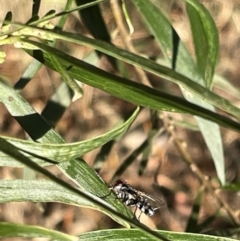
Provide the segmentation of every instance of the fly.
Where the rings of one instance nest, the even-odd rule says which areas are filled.
[[[140,221],[140,217],[142,213],[143,213],[149,216],[153,216],[154,215],[156,210],[163,206],[165,206],[165,204],[162,200],[158,200],[146,194],[135,189],[129,184],[126,181],[122,180],[117,180],[114,184],[110,186],[110,190],[115,193],[118,199],[119,199],[127,206],[135,207],[134,216],[136,212],[138,208],[140,210],[140,214],[138,218]],[[153,204],[157,205],[157,207],[153,207]]]

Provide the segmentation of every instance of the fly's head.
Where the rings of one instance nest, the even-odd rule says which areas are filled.
[[[124,192],[124,191],[126,188],[127,183],[125,181],[118,179],[120,180],[118,180],[111,186],[111,190],[118,196],[119,193]]]

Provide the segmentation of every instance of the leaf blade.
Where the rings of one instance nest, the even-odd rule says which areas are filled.
[[[74,58],[57,50],[50,47],[33,41],[27,40],[27,42],[35,45],[44,50],[42,53],[41,58],[44,58],[44,61],[47,66],[54,69],[46,56],[50,53],[58,57],[63,62],[68,66],[70,65],[74,66],[69,70],[69,74],[73,76],[76,80],[81,78],[81,81],[94,87],[98,88],[115,96],[128,101],[135,104],[147,107],[158,110],[173,111],[187,112],[194,115],[197,115],[217,123],[221,125],[239,130],[239,124],[227,118],[215,113],[208,110],[192,104],[178,97],[167,94],[148,87],[111,74],[97,68]]]
[[[204,81],[207,88],[211,87],[218,57],[219,49],[219,43],[218,32],[215,24],[209,12],[205,8],[202,4],[194,0],[185,0],[187,3],[187,10],[190,21],[194,41],[195,51],[196,52],[198,69],[202,75]]]
[[[137,116],[139,112],[139,108],[136,108],[132,115],[122,124],[113,129],[108,132],[96,137],[91,139],[73,143],[58,144],[40,143],[23,140],[15,139],[17,138],[1,137],[6,140],[7,140],[18,148],[23,151],[25,150],[29,154],[33,153],[36,155],[42,156],[53,160],[57,162],[61,163],[70,159],[74,159],[80,157],[89,152],[101,146],[127,131],[127,130]],[[10,167],[12,162],[13,166],[16,162],[16,161],[11,162],[11,159],[8,164]],[[2,159],[3,158],[8,156],[1,154]],[[0,160],[0,167],[1,165],[2,160]],[[7,162],[3,159],[4,163]]]
[[[207,89],[211,85],[214,72],[216,65],[218,53],[218,36],[216,27],[209,13],[201,4],[194,0],[186,0],[187,4],[187,9],[189,14],[195,46],[195,52],[196,50],[198,70],[192,58],[182,42],[179,46],[176,68],[177,71],[185,76],[193,80],[188,85],[194,85],[194,81],[202,86],[207,85]],[[153,34],[156,38],[167,58],[169,66],[171,64],[171,60],[168,54],[172,52],[171,48],[172,38],[172,27],[168,19],[163,15],[159,9],[149,2],[142,0],[132,0],[143,16],[147,25],[149,26]],[[196,117],[200,129],[206,143],[211,153],[215,166],[218,177],[223,185],[225,182],[225,167],[222,143],[220,128],[216,124],[198,117]],[[200,96],[188,89],[180,83],[178,83],[180,86],[184,96],[190,102],[198,105],[215,112],[215,108],[203,100]],[[158,19],[161,19],[161,25],[160,23]],[[203,44],[205,48],[201,49]]]
[[[25,237],[33,238],[37,238],[42,237],[49,238],[52,240],[68,241],[72,241],[76,240],[76,237],[69,235],[50,229],[48,229],[41,227],[30,225],[15,224],[11,223],[4,222],[0,222],[0,237],[18,237],[27,238]]]

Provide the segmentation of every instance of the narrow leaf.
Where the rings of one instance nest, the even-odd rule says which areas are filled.
[[[189,8],[190,22],[196,27],[192,27],[194,40],[195,40],[195,47],[197,56],[199,72],[190,54],[182,43],[179,46],[176,71],[192,79],[192,83],[189,83],[190,86],[194,86],[194,81],[204,86],[206,84],[208,88],[211,83],[216,64],[218,51],[218,40],[216,27],[210,15],[204,7],[195,0],[185,0],[191,4]],[[170,50],[164,46],[171,46],[172,38],[171,31],[172,27],[168,19],[162,14],[160,10],[151,3],[143,0],[133,0],[134,3],[138,8],[144,18],[146,23],[150,28],[153,34],[156,38],[166,56],[171,50]],[[218,177],[223,185],[225,181],[225,169],[222,142],[219,126],[206,120],[197,117],[197,121],[206,143],[211,153],[216,169]],[[214,112],[214,107],[209,104],[214,102],[205,103],[198,94],[194,93],[189,89],[179,83],[185,98],[189,101],[210,110]],[[168,56],[167,61],[168,59],[169,66],[171,62]],[[160,18],[162,22],[158,22]],[[213,96],[210,98],[213,100]]]
[[[92,86],[103,90],[115,96],[135,104],[151,108],[156,110],[175,111],[184,112],[199,116],[215,122],[221,125],[239,130],[239,124],[225,117],[190,103],[178,97],[167,94],[148,87],[111,74],[104,71],[81,61],[48,46],[27,39],[27,42],[39,47],[44,50],[44,52],[33,55],[41,61],[43,61],[49,67],[54,69],[48,57],[50,53],[56,56],[67,66],[72,65],[72,67],[69,71],[69,74],[76,79],[81,79],[81,81]]]
[[[184,0],[187,2],[186,6],[192,30],[192,35],[193,35],[195,51],[197,59],[197,65],[200,72],[207,88],[211,88],[213,77],[215,71],[217,60],[219,49],[219,44],[218,31],[216,26],[209,12],[199,1],[193,0]]]
[[[240,119],[240,110],[229,101],[221,97],[201,85],[203,85],[203,81],[200,76],[196,71],[196,69],[189,69],[188,66],[193,66],[193,63],[191,59],[189,59],[189,55],[184,49],[182,52],[182,57],[178,61],[178,66],[181,61],[182,63],[179,67],[182,73],[186,72],[186,74],[191,76],[188,78],[166,67],[160,65],[152,61],[142,57],[123,50],[116,47],[110,44],[97,40],[92,39],[79,34],[60,31],[49,30],[45,29],[43,30],[39,28],[26,26],[32,29],[37,29],[42,32],[50,34],[52,38],[65,40],[73,43],[80,44],[98,49],[100,51],[134,65],[156,75],[178,84],[197,96],[201,99],[208,102],[217,107],[234,116],[238,119]],[[25,25],[13,23],[18,26],[23,26]],[[191,80],[190,78],[194,79],[196,83]]]
[[[77,240],[75,236],[71,236],[51,229],[48,229],[41,227],[30,225],[25,225],[10,223],[4,222],[0,222],[0,237],[13,237],[32,238],[47,238],[51,240],[66,241],[75,241]]]
[[[36,111],[30,106],[28,102],[21,97],[16,91],[2,81],[0,81],[0,99],[5,105],[9,112],[22,124],[19,117],[23,118],[27,118],[24,123],[23,127],[27,132],[30,136],[37,137],[35,132],[39,129],[44,129],[40,133],[40,139],[38,139],[39,142],[50,143],[64,143],[64,141],[58,133],[54,131]],[[105,195],[108,190],[108,188],[104,181],[101,179],[93,169],[89,167],[85,161],[81,159],[78,159],[79,170],[78,177],[82,177],[83,184],[87,178],[90,183],[94,182],[95,194],[99,195],[99,191],[103,191]],[[56,181],[55,177],[50,174],[44,169],[35,163],[31,161],[28,157],[22,155],[19,151],[12,148],[12,145],[5,140],[1,138],[0,150],[14,159],[19,161],[18,157],[26,161],[21,163],[23,164],[30,163],[31,167],[35,170],[47,175],[49,174],[58,184],[62,183],[62,180],[58,179]],[[117,202],[114,198],[110,200],[115,208],[124,214],[123,205],[124,204]],[[124,226],[129,228],[129,224],[121,218],[116,215],[112,215],[113,218]],[[64,165],[59,164],[58,167],[66,173],[71,166],[66,164]],[[79,186],[88,193],[88,186],[81,185],[81,178],[78,178]],[[34,119],[33,124],[29,118],[34,114]],[[76,190],[69,186],[70,190]],[[81,191],[79,195],[85,195]],[[116,213],[114,214],[119,213],[116,211],[112,211]],[[37,124],[38,128],[34,125]],[[7,147],[3,145],[7,145]],[[86,176],[80,175],[82,174]]]
[[[116,202],[116,198],[109,198],[108,202],[112,204],[115,209],[112,208],[106,201],[101,199],[102,196],[106,196],[106,193],[109,194],[109,190],[104,181],[91,169],[89,167],[82,159],[77,162],[73,159],[73,163],[68,162],[60,166],[67,173],[69,173],[73,180],[79,184],[80,184],[80,189],[74,187],[70,184],[60,179],[52,173],[33,162],[33,161],[19,152],[16,147],[9,143],[4,139],[0,138],[0,149],[5,153],[9,155],[28,167],[37,172],[41,173],[52,181],[58,184],[64,188],[68,190],[73,192],[81,197],[90,201],[95,205],[103,208],[107,214],[120,223],[121,223],[127,227],[130,225],[123,220],[131,221],[128,217],[134,214],[129,213],[125,207],[121,202]],[[109,197],[115,197],[112,193]],[[76,165],[79,168],[75,168]]]
[[[156,240],[152,238],[147,236],[135,229],[128,230],[124,229],[114,229],[112,230],[103,230],[92,232],[86,233],[79,236],[79,238],[83,239],[85,241],[96,241],[100,239],[103,241],[117,241],[121,240],[128,241],[137,241],[146,240],[151,241]],[[199,234],[195,234],[179,232],[160,231],[156,231],[159,233],[170,240],[175,241],[204,241],[236,241],[235,239],[225,238],[221,238],[208,235]]]
[[[92,150],[93,150],[101,146],[120,135],[124,133],[129,127],[136,117],[139,111],[139,108],[137,108],[130,118],[125,122],[117,127],[111,130],[110,131],[99,136],[88,140],[72,143],[62,144],[58,144],[40,143],[29,141],[12,138],[6,137],[1,137],[7,140],[18,148],[23,151],[25,150],[29,154],[33,153],[33,154],[45,157],[53,160],[60,163],[63,162],[80,157]],[[14,165],[17,161],[11,160],[13,161],[9,160],[8,166]],[[40,160],[42,164],[52,164],[50,163],[45,163]],[[3,154],[0,156],[4,158]],[[6,160],[3,159],[5,164]],[[0,166],[2,161],[0,160]],[[30,156],[32,155],[27,155]]]

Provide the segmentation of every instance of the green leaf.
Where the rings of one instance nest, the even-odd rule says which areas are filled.
[[[13,202],[21,202],[25,201],[38,202],[58,202],[82,207],[86,207],[102,211],[104,210],[102,208],[93,204],[89,201],[70,191],[51,181],[45,180],[0,180],[0,203]]]
[[[104,212],[111,216],[115,220],[127,227],[130,225],[124,220],[128,220],[128,222],[133,223],[129,217],[133,218],[133,214],[127,209],[122,202],[117,202],[115,196],[109,190],[105,182],[97,175],[95,171],[90,168],[83,160],[78,159],[78,161],[74,160],[59,165],[59,167],[63,169],[64,172],[70,175],[69,177],[79,185],[80,189],[74,187],[70,184],[60,179],[56,176],[47,170],[32,161],[27,157],[20,153],[16,147],[9,143],[4,139],[0,138],[0,150],[5,153],[14,158],[31,169],[40,173],[47,177],[54,182],[66,189],[73,192],[83,198],[88,200],[94,204],[94,205],[102,207],[105,211]],[[107,196],[108,203],[100,197]],[[107,204],[111,202],[111,206]]]
[[[28,102],[21,97],[16,91],[2,81],[0,81],[0,99],[5,105],[9,112],[22,124],[22,119],[24,119],[24,123],[23,127],[29,135],[34,137],[33,140],[36,137],[39,137],[38,141],[45,143],[55,143],[61,144],[65,142],[58,133],[53,130],[37,112],[30,106]],[[85,161],[81,159],[77,159],[79,160],[75,160],[78,164],[79,169],[78,178],[78,185],[86,192],[88,192],[89,185],[85,186],[81,184],[81,179],[84,185],[88,179],[88,183],[94,183],[94,189],[95,189],[93,194],[97,194],[98,196],[101,191],[104,196],[109,190],[106,184],[97,174],[93,169],[89,167]],[[19,161],[23,164],[28,166],[36,171],[38,171],[44,175],[47,175],[50,179],[50,177],[59,184],[65,185],[62,180],[57,178],[50,173],[33,162],[27,157],[22,155],[18,150],[13,149],[12,145],[5,140],[0,138],[1,143],[0,146],[0,150],[11,157]],[[113,197],[110,201],[116,209],[121,213],[127,212],[127,210],[123,204],[118,202]],[[118,218],[117,215],[113,215],[111,213],[111,217],[124,226],[129,227],[128,221],[123,221],[123,218]],[[63,172],[67,173],[71,167],[71,165],[69,165],[65,161],[65,165],[59,164],[58,166]],[[77,191],[67,184],[67,187],[71,190]],[[34,114],[34,119],[33,124],[31,121]],[[77,192],[78,194],[83,195],[83,192]],[[117,211],[113,211],[116,213],[119,213]],[[91,186],[92,191],[93,186]],[[91,196],[88,197],[91,199]],[[39,132],[37,131],[42,130]]]
[[[201,99],[208,102],[217,107],[234,116],[238,119],[240,119],[240,109],[235,106],[229,101],[221,97],[202,86],[203,82],[196,70],[188,69],[188,65],[193,66],[192,60],[189,58],[189,54],[184,50],[182,54],[182,63],[179,69],[186,73],[191,75],[191,76],[197,83],[194,82],[190,79],[166,67],[160,65],[152,61],[129,52],[118,48],[110,44],[97,40],[92,39],[79,34],[73,33],[69,33],[61,31],[57,31],[37,28],[28,26],[28,28],[34,29],[38,29],[38,31],[48,33],[51,37],[56,39],[60,39],[78,44],[95,48],[100,51],[141,68],[151,73],[173,82],[180,85],[191,92],[197,96]],[[14,23],[14,25],[19,26],[25,26],[23,25]],[[198,79],[194,79],[193,75],[194,77],[198,76]],[[178,60],[179,65],[180,60]]]
[[[49,53],[61,59],[63,65],[73,67],[69,70],[69,74],[76,79],[81,79],[81,81],[87,84],[100,89],[122,99],[126,100],[132,103],[158,110],[173,111],[178,111],[200,116],[207,119],[229,128],[233,128],[239,131],[239,124],[225,117],[190,103],[178,97],[167,94],[148,87],[111,74],[72,57],[46,45],[29,40],[26,41],[42,49],[45,52],[33,52],[32,55],[45,63],[49,67],[55,69],[48,57]]]
[[[208,89],[212,84],[213,76],[215,71],[217,60],[219,50],[219,46],[218,31],[216,26],[210,14],[206,8],[203,5],[197,1],[193,0],[184,0],[188,3],[186,4],[188,16],[190,21],[194,43],[195,51],[197,59],[197,63],[198,69],[202,76],[206,86]]]
[[[192,25],[195,25],[195,21],[201,25],[201,29],[192,28],[195,41],[195,48],[197,52],[198,66],[200,71],[198,71],[192,58],[182,42],[179,46],[176,71],[192,79],[191,84],[189,81],[189,86],[194,86],[195,84],[193,81],[201,85],[208,84],[210,86],[216,65],[218,50],[218,38],[216,27],[210,15],[202,5],[193,0],[187,1],[192,4],[189,8],[189,13],[191,18]],[[148,1],[140,0],[132,0],[141,13],[146,23],[162,48],[164,55],[168,61],[169,67],[171,63],[172,49],[172,27],[168,19],[162,14],[160,10]],[[220,180],[223,185],[225,182],[225,168],[222,141],[219,126],[214,123],[208,121],[197,117],[197,121],[202,134],[213,158],[219,180]],[[203,100],[204,92],[201,96],[197,93],[178,82],[185,98],[192,103],[199,105],[214,112],[214,107],[209,104],[210,102],[211,103],[218,107],[220,107],[208,99],[208,103]],[[205,36],[202,41],[198,35]],[[205,42],[205,49],[202,50],[204,40]],[[215,98],[212,94],[210,98],[213,101]],[[205,92],[206,88],[202,91]]]
[[[190,19],[194,41],[198,68],[208,89],[212,83],[212,79],[215,70],[219,48],[218,32],[215,24],[209,12],[205,9],[203,5],[194,0],[184,0],[188,2],[187,7]],[[199,127],[203,135],[205,141],[209,149],[213,159],[219,180],[223,185],[225,182],[225,164],[223,150],[222,140],[220,130],[218,125],[209,122],[200,118],[196,117]],[[208,105],[195,96],[190,95],[184,91],[186,98],[193,103],[197,103],[204,107],[214,111],[214,108]]]
[[[117,241],[121,240],[128,241],[137,241],[146,240],[151,241],[156,240],[147,236],[135,229],[128,230],[124,229],[115,229],[111,230],[104,230],[86,233],[79,236],[80,239],[86,241],[95,241],[99,240],[106,241]],[[208,235],[199,234],[183,233],[177,232],[161,231],[157,231],[157,232],[170,240],[175,241],[229,241],[235,241],[235,239],[225,238],[221,238]]]
[[[216,169],[217,175],[222,185],[226,184],[225,183],[225,165],[223,149],[222,139],[219,126],[215,123],[210,122],[198,117],[196,117],[197,122],[206,143],[213,159],[214,164]]]
[[[73,143],[59,144],[40,143],[29,141],[12,138],[6,137],[1,137],[3,138],[11,143],[21,150],[23,151],[27,151],[28,155],[26,156],[31,156],[31,152],[32,153],[39,156],[39,158],[42,156],[53,160],[60,163],[63,162],[80,157],[89,152],[103,145],[113,139],[122,134],[127,130],[134,120],[139,112],[139,108],[137,108],[130,118],[127,121],[106,133],[94,138],[87,140]],[[1,159],[0,160],[0,166],[4,165],[11,166],[20,166],[15,160],[0,152]],[[40,159],[34,159],[37,163],[41,165],[52,164]]]
[[[229,237],[230,236],[235,237],[239,237],[240,228],[238,227],[234,228],[231,228],[217,229],[207,231],[206,234],[212,235],[215,236]]]
[[[198,2],[194,0],[185,0],[190,4],[187,4],[187,9],[190,19],[195,48],[197,59],[197,65],[200,73],[207,88],[211,86],[216,66],[219,49],[219,45],[218,32],[215,24],[210,14],[203,5]],[[219,126],[214,123],[210,123],[207,121],[200,118],[196,117],[198,124],[203,136],[206,143],[213,158],[217,174],[220,181],[223,185],[225,182],[225,164],[223,150],[222,140],[220,131]],[[204,107],[214,111],[214,108],[200,100],[200,99],[194,96],[189,97],[187,93],[187,99],[193,103],[199,104]]]
[[[0,149],[5,153],[20,161],[28,167],[42,174],[63,187],[92,202],[93,204],[101,206],[112,218],[129,228],[131,223],[135,227],[139,227],[139,231],[152,238],[155,240],[159,240],[170,241],[164,237],[160,234],[152,230],[134,219],[133,220],[133,215],[126,207],[123,203],[118,200],[116,200],[116,196],[111,192],[110,194],[108,188],[103,180],[82,160],[78,160],[78,162],[74,160],[58,165],[61,168],[70,176],[74,177],[73,181],[78,182],[80,189],[74,187],[70,184],[60,179],[53,174],[48,171],[30,160],[30,159],[19,152],[16,147],[9,143],[4,139],[0,138]],[[112,204],[111,206],[106,204],[106,202],[100,199],[97,194],[104,195],[108,202]],[[89,190],[83,191],[83,186],[87,185]],[[87,175],[83,175],[87,171]],[[112,205],[114,208],[113,210]]]
[[[93,169],[89,167],[83,159],[71,160],[73,162],[64,162],[63,164],[59,164],[58,167],[65,173],[78,184],[82,191],[77,190],[67,183],[58,178],[33,162],[27,157],[23,155],[11,144],[0,138],[0,150],[6,154],[26,165],[36,171],[41,173],[57,183],[65,187],[88,199],[92,202],[105,208],[110,216],[116,221],[128,228],[130,223],[133,225],[137,226],[143,230],[146,230],[146,228],[128,218],[133,215],[122,203],[117,200],[113,194],[110,195],[107,201],[116,209],[113,209],[100,202],[98,197],[96,201],[96,196],[105,196],[110,193],[106,184],[97,174]],[[33,123],[25,121],[25,125],[29,135],[34,136],[32,132],[42,128],[44,131],[46,127],[50,128],[40,115],[36,113],[34,109],[15,91],[11,87],[0,81],[0,101],[3,101],[5,105],[12,115],[17,117],[21,116],[24,118],[34,114],[35,118]],[[43,133],[39,139],[40,142],[49,143],[64,143],[64,140],[53,129]],[[155,233],[151,234],[151,230],[147,229],[147,231],[150,235],[156,235]],[[28,129],[28,125],[33,125],[32,129]],[[37,129],[33,124],[39,124]],[[77,175],[73,177],[72,173]],[[91,190],[91,195],[89,192]]]
[[[228,79],[224,77],[217,74],[215,74],[214,79],[214,87],[215,87],[226,93],[232,97],[237,98],[239,99],[240,93],[240,91],[235,84],[232,83],[228,81]]]
[[[71,205],[87,208],[89,208],[100,211],[108,215],[112,216],[110,212],[106,211],[105,209],[98,205],[94,204],[90,201],[63,187],[51,181],[43,180],[2,180],[0,183],[0,203],[13,202],[24,202],[22,201],[30,202],[58,202],[66,204]],[[73,177],[73,180],[78,181],[79,169],[80,166],[72,162],[71,168],[68,168],[69,173],[68,174]],[[99,197],[97,196],[94,198],[98,198],[100,203],[104,202],[107,206],[106,200],[114,206],[115,196],[110,196],[105,198],[100,197],[103,196],[103,192],[99,189]],[[121,212],[126,214],[131,217],[134,215],[127,208],[122,206]],[[97,186],[95,182],[87,183],[90,187],[89,192],[95,191],[93,186]],[[86,178],[86,182],[90,182],[88,178]],[[72,168],[74,164],[75,168]],[[110,192],[107,190],[107,194]]]
[[[30,238],[39,237],[50,238],[51,240],[68,241],[95,241],[100,240],[105,241],[117,241],[121,240],[130,241],[137,241],[146,240],[150,241],[157,240],[141,233],[139,230],[133,229],[121,229],[103,230],[86,233],[79,235],[78,237],[74,236],[67,235],[63,233],[56,231],[50,230],[45,228],[29,225],[23,225],[4,222],[0,222],[0,237],[17,237]],[[163,235],[173,241],[193,241],[191,240],[198,241],[235,241],[235,239],[215,237],[214,236],[199,234],[183,233],[164,231],[158,231],[158,233]]]
[[[239,192],[240,190],[240,183],[239,182],[237,183],[229,183],[223,186],[222,189],[222,190],[234,192]]]
[[[41,227],[30,225],[25,225],[10,223],[4,222],[0,222],[0,237],[13,237],[32,238],[49,238],[50,240],[69,241],[75,241],[77,240],[75,236],[71,236],[51,229],[48,229]]]
[[[56,58],[52,55],[50,55],[49,58],[57,72],[60,74],[64,82],[77,94],[78,94],[79,98],[81,98],[83,94],[83,91],[79,84],[72,78],[69,75],[67,69],[64,68],[58,60],[57,58]]]
[[[60,179],[51,173],[47,170],[39,166],[28,158],[23,155],[17,150],[15,146],[0,138],[0,147],[3,152],[11,156],[27,166],[28,167],[36,171],[41,173],[45,176],[67,189],[92,202],[93,204],[101,206],[111,217],[120,223],[126,225],[124,226],[129,227],[129,224],[139,228],[139,231],[150,237],[154,238],[154,240],[161,239],[165,241],[169,241],[160,234],[150,229],[144,225],[133,219],[133,214],[127,210],[125,205],[121,202],[116,200],[115,196],[112,192],[110,193],[104,182],[100,179],[92,169],[88,170],[89,168],[83,160],[78,162],[74,160],[70,162],[66,162],[58,166],[64,169],[67,174],[74,177],[74,181],[83,185],[88,185],[90,191],[94,191],[95,195],[91,195],[94,193],[85,192],[80,189],[74,187],[70,184]],[[106,204],[106,202],[100,199],[98,195],[97,197],[96,194],[97,193],[101,195],[104,194],[107,201],[113,205],[111,206]],[[86,171],[87,169],[87,175],[81,175]],[[84,162],[86,167],[83,171],[83,166]],[[94,189],[98,186],[98,190]],[[83,187],[80,185],[81,189]],[[112,206],[115,208],[113,210]]]

